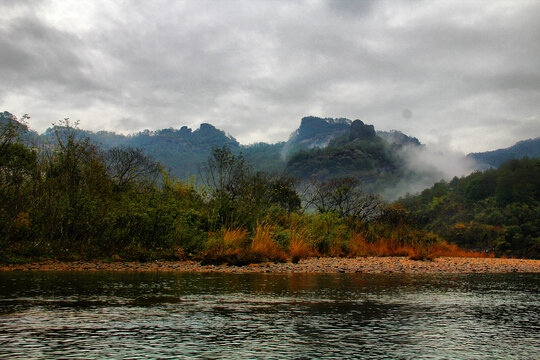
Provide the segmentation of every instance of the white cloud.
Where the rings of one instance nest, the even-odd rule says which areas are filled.
[[[437,140],[443,134],[450,148],[467,152],[493,149],[527,137],[539,136],[540,58],[540,3],[533,1],[498,1],[482,2],[460,1],[397,1],[358,2],[342,1],[264,2],[242,1],[89,1],[0,1],[0,11],[4,14],[0,29],[0,107],[16,114],[31,113],[33,127],[43,131],[52,122],[67,116],[80,119],[82,127],[127,132],[149,128],[195,126],[208,121],[244,142],[285,140],[304,115],[358,118],[381,129],[397,128],[426,142]],[[405,109],[411,112],[410,118],[402,117]]]

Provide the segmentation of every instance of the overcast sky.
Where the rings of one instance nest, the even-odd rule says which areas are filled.
[[[424,143],[439,143],[464,152],[488,150],[508,146],[519,140],[540,136],[540,1],[334,1],[80,1],[0,0],[0,109],[19,115],[30,113],[30,126],[41,132],[53,122],[66,117],[80,120],[82,129],[120,131],[124,133],[185,125],[196,129],[201,122],[209,122],[231,134],[244,144],[258,141],[273,142],[287,139],[303,116],[342,117],[361,120],[383,130],[396,129],[417,137]]]

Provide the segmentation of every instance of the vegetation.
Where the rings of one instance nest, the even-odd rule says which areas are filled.
[[[103,131],[96,132],[74,129],[78,137],[89,139],[91,143],[105,151],[115,148],[132,148],[159,161],[170,175],[181,178],[187,178],[198,174],[199,167],[210,155],[213,149],[225,146],[237,155],[242,153],[245,162],[258,171],[268,172],[274,174],[288,174],[304,180],[313,177],[324,180],[334,177],[357,177],[370,184],[371,189],[380,188],[402,176],[402,162],[396,154],[400,147],[395,143],[419,145],[418,141],[398,132],[380,133],[384,137],[379,137],[372,126],[365,125],[359,120],[352,122],[347,119],[325,119],[314,117],[304,117],[299,128],[288,141],[274,144],[259,143],[242,146],[231,136],[209,124],[201,124],[200,128],[193,131],[185,125],[179,129],[146,130],[129,136]],[[56,141],[56,130],[53,126],[41,135],[27,130],[20,138],[28,145],[36,145],[42,149]],[[5,123],[13,117],[10,113],[0,113],[0,123]],[[200,178],[195,178],[199,185]]]
[[[415,221],[427,231],[431,231],[453,243],[465,248],[486,251],[494,251],[497,255],[536,258],[540,258],[540,159],[530,159],[526,157],[520,160],[511,160],[503,164],[497,169],[491,169],[484,172],[476,172],[460,179],[456,178],[449,182],[440,182],[416,196],[412,196],[401,200],[401,204]]]
[[[423,259],[449,255],[470,256],[493,252],[505,256],[540,257],[540,160],[526,158],[505,163],[498,169],[474,173],[464,178],[436,184],[419,195],[406,198],[395,204],[388,204],[365,190],[365,183],[358,177],[319,177],[303,181],[302,200],[295,179],[280,172],[269,173],[253,167],[248,158],[264,152],[278,158],[278,147],[260,145],[256,151],[241,153],[238,148],[227,143],[213,149],[197,167],[198,181],[194,177],[181,181],[143,151],[125,144],[106,148],[99,147],[66,118],[47,132],[47,136],[36,140],[25,124],[26,116],[20,121],[10,114],[2,113],[0,125],[0,245],[2,249],[0,261],[11,262],[41,259],[119,259],[144,261],[154,259],[197,259],[207,263],[241,264],[262,261],[294,261],[313,256],[386,256],[403,255]],[[370,156],[379,154],[391,162],[393,156],[371,127],[355,120],[350,126],[350,131],[330,140],[329,148],[312,150],[307,157],[329,154],[338,151],[363,151]],[[202,126],[203,130],[224,139],[217,129]],[[189,129],[181,129],[182,136],[191,137]],[[340,127],[348,124],[338,121]]]
[[[389,186],[405,176],[405,171],[403,161],[397,154],[396,147],[391,145],[381,137],[377,136],[373,126],[364,124],[359,120],[354,120],[346,133],[329,141],[326,147],[300,151],[290,156],[286,166],[286,172],[300,179],[316,179],[320,181],[330,181],[335,178],[355,178],[362,182],[369,192],[377,192]]]
[[[27,130],[25,124],[11,118],[2,125],[0,144],[0,243],[2,250],[0,261],[11,262],[45,259],[75,260],[84,259],[148,260],[159,259],[197,259],[207,263],[242,264],[261,261],[297,261],[302,258],[323,255],[338,256],[407,255],[419,258],[429,258],[437,252],[449,254],[452,249],[432,233],[417,229],[403,210],[363,194],[352,179],[337,179],[329,183],[318,183],[318,197],[322,202],[313,201],[318,210],[314,213],[304,212],[293,178],[254,171],[240,154],[234,153],[226,146],[215,148],[199,170],[204,187],[196,187],[194,181],[179,181],[139,150],[125,146],[103,151],[86,138],[67,119],[56,125],[49,133],[49,146],[30,147],[22,140]]]
[[[521,141],[508,148],[480,153],[472,153],[467,156],[482,164],[492,167],[498,167],[506,161],[514,159],[520,159],[526,156],[533,158],[537,158],[540,157],[540,138]]]

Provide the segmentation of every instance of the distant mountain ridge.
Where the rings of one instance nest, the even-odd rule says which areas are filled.
[[[185,126],[178,129],[169,128],[154,131],[146,130],[130,135],[125,135],[104,131],[95,132],[79,129],[80,136],[87,137],[93,142],[104,149],[119,146],[129,146],[142,149],[145,153],[161,163],[174,176],[182,178],[187,176],[198,175],[201,164],[208,159],[212,149],[225,146],[229,148],[235,153],[242,153],[247,163],[257,171],[261,170],[273,173],[284,173],[305,180],[316,178],[322,180],[338,177],[356,177],[368,185],[370,191],[378,192],[400,180],[424,178],[428,184],[440,179],[440,173],[433,169],[426,172],[411,172],[406,169],[402,153],[403,148],[422,146],[416,138],[410,137],[398,131],[377,132],[373,125],[364,124],[361,120],[351,120],[343,118],[324,118],[308,116],[301,119],[299,128],[293,132],[287,141],[274,144],[259,143],[250,145],[242,145],[233,137],[207,123],[201,125],[199,129],[193,130]],[[38,142],[43,144],[54,141],[54,128],[50,128],[40,135],[35,134]]]
[[[484,152],[467,154],[467,157],[474,159],[479,163],[487,166],[496,168],[505,162],[512,159],[520,159],[526,156],[530,158],[540,158],[540,137],[537,138],[520,141],[513,145],[507,148]]]
[[[308,116],[301,119],[299,128],[292,133],[287,141],[280,142],[273,144],[261,143],[242,145],[232,136],[208,123],[201,124],[199,128],[194,130],[186,126],[175,129],[171,128],[152,131],[146,130],[130,135],[124,135],[106,131],[95,132],[79,129],[79,133],[104,149],[119,146],[129,146],[142,149],[145,153],[161,163],[174,176],[182,178],[193,175],[198,175],[200,164],[207,160],[213,148],[227,146],[235,153],[242,153],[247,163],[255,169],[275,173],[286,173],[301,179],[317,178],[322,180],[337,177],[355,177],[360,179],[374,191],[382,191],[392,198],[399,196],[403,183],[417,183],[427,187],[445,176],[435,167],[414,167],[410,166],[425,149],[424,145],[416,138],[395,130],[387,131],[377,131],[373,125],[366,124],[359,119],[353,121],[345,118],[324,118]],[[494,167],[508,159],[525,156],[540,157],[540,138],[520,142],[512,147],[485,153],[469,154],[468,157]],[[26,135],[24,140],[39,145],[54,141],[54,128],[49,128],[42,135],[30,130]],[[0,122],[9,121],[13,116],[7,112],[0,112]],[[418,191],[418,185],[410,191]]]

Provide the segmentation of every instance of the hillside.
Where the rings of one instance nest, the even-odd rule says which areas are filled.
[[[142,149],[148,155],[158,161],[174,176],[183,177],[197,174],[199,164],[206,160],[213,148],[226,146],[236,151],[240,151],[240,144],[231,136],[209,124],[203,123],[199,129],[193,130],[185,126],[178,129],[169,128],[152,131],[147,130],[127,136],[106,131],[94,132],[79,129],[80,136],[87,137],[94,143],[105,149],[120,146],[128,146]],[[50,128],[40,137],[50,139],[54,132],[54,128]]]
[[[285,144],[282,153],[284,157],[295,153],[301,150],[307,150],[315,148],[322,148],[327,147],[331,140],[348,132],[350,128],[352,121],[344,118],[322,118],[311,116],[301,118],[301,122],[299,128],[291,134],[288,140]]]
[[[498,167],[505,162],[512,159],[520,159],[526,156],[533,158],[540,158],[540,137],[526,140],[521,141],[510,147],[486,152],[469,154],[468,156],[480,163],[490,167]]]
[[[375,132],[373,126],[366,125],[370,132],[369,136],[363,138],[361,134],[350,135],[357,131],[354,127],[363,122],[340,118],[322,118],[310,116],[301,119],[299,128],[293,132],[287,141],[274,144],[260,143],[241,146],[235,138],[207,123],[201,124],[199,129],[193,130],[185,126],[175,129],[171,128],[152,131],[148,130],[129,135],[125,135],[107,131],[94,132],[82,129],[77,130],[81,137],[86,137],[103,149],[108,149],[118,146],[128,146],[142,149],[145,153],[161,163],[172,175],[181,177],[198,174],[199,164],[206,160],[213,148],[227,146],[235,153],[242,153],[247,163],[257,170],[279,173],[286,171],[303,179],[313,176],[324,178],[326,173],[336,176],[360,176],[372,178],[378,174],[377,169],[396,169],[396,157],[389,153],[397,150],[404,145],[420,145],[418,140],[397,131],[387,132]],[[49,128],[41,135],[32,131],[23,133],[28,142],[47,143],[54,141],[54,128]],[[5,122],[14,116],[4,111],[0,120]],[[302,165],[298,163],[307,158],[307,163]]]
[[[339,177],[353,177],[361,179],[365,183],[383,182],[385,178],[399,176],[399,170],[402,165],[401,160],[388,143],[377,135],[373,126],[364,124],[361,120],[355,120],[341,136],[330,139],[326,147],[303,150],[290,156],[286,166],[286,172],[300,179],[316,178],[322,180]]]
[[[499,255],[540,258],[540,159],[524,158],[520,160],[511,160],[503,164],[497,169],[492,169],[481,172],[475,172],[463,178],[455,178],[449,182],[440,182],[416,196],[407,197],[399,202],[416,222],[426,230],[431,231],[460,246],[477,250],[495,251]]]
[[[367,191],[381,193],[386,199],[394,199],[408,192],[416,192],[447,176],[435,166],[412,166],[425,147],[416,138],[408,136],[398,131],[376,131],[373,125],[368,125],[359,120],[352,121],[344,118],[324,118],[309,116],[301,119],[299,128],[293,132],[287,141],[273,144],[259,143],[248,145],[242,145],[233,137],[209,124],[201,124],[200,128],[193,130],[185,126],[175,129],[171,128],[152,131],[148,130],[129,135],[125,135],[104,131],[94,132],[81,129],[77,130],[81,137],[86,137],[103,149],[108,149],[118,146],[128,146],[141,149],[145,153],[161,163],[168,172],[175,177],[184,178],[199,175],[200,164],[207,160],[213,148],[228,147],[235,154],[242,153],[247,164],[255,170],[279,174],[285,173],[304,180],[314,178],[325,180],[338,177],[354,177],[360,179]],[[27,142],[41,146],[54,141],[54,128],[50,128],[41,135],[34,132],[26,132]],[[12,115],[6,112],[2,115],[5,122]]]

